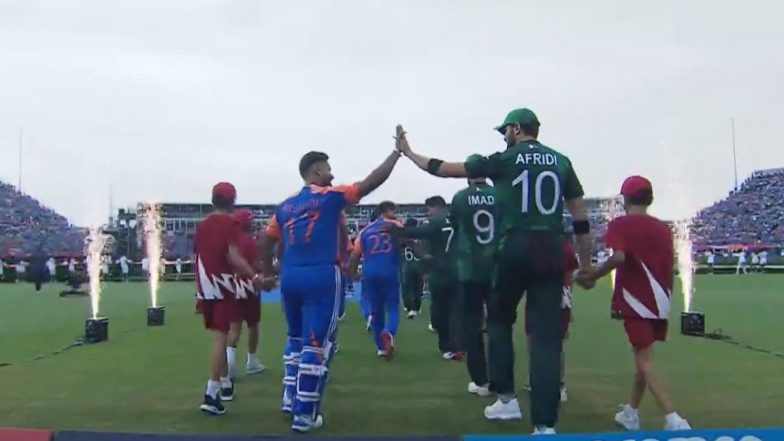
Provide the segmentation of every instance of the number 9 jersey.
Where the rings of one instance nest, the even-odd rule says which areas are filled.
[[[490,281],[494,272],[494,258],[497,241],[496,226],[498,215],[495,187],[487,184],[472,184],[459,192],[452,198],[450,217],[455,230],[456,238],[455,250],[457,263],[458,277],[460,282],[483,282]]]

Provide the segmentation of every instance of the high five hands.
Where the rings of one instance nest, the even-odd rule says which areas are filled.
[[[395,145],[397,150],[402,154],[407,156],[411,151],[409,144],[406,137],[406,133],[401,124],[396,125]]]

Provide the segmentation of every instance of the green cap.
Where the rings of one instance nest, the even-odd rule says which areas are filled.
[[[519,108],[521,109],[516,109],[508,113],[503,123],[494,129],[502,134],[505,134],[505,127],[511,124],[518,124],[522,126],[532,125],[539,126],[540,124],[538,119],[534,112],[527,108]]]

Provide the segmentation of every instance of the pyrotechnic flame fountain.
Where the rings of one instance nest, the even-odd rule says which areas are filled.
[[[160,205],[153,203],[145,204],[144,223],[144,233],[146,250],[146,254],[149,261],[149,280],[151,305],[148,309],[148,325],[153,326],[159,326],[164,324],[164,308],[158,304],[158,297],[160,278],[160,269],[162,254],[162,241],[160,225]]]
[[[686,220],[675,223],[675,249],[684,304],[684,312],[690,312],[693,293],[694,291],[693,280],[694,268],[692,256],[692,250],[693,244],[690,237],[691,220]]]
[[[694,292],[694,287],[693,278],[695,270],[692,254],[693,248],[693,243],[691,239],[691,219],[681,221],[677,222],[674,226],[675,247],[678,269],[678,274],[681,284],[681,288],[683,296],[684,309],[681,315],[681,332],[686,335],[702,336],[705,332],[705,318],[703,313],[690,310]]]
[[[85,340],[89,343],[99,342],[108,339],[108,318],[102,318],[98,317],[101,297],[101,262],[103,250],[109,236],[103,234],[100,228],[90,227],[86,245],[87,263],[87,270],[89,281],[89,293],[91,304],[91,318],[86,321],[85,328]]]

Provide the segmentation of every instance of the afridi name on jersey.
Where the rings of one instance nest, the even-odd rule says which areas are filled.
[[[465,168],[472,177],[487,177],[494,181],[495,187],[495,202],[499,209],[500,222],[498,226],[501,233],[514,229],[522,231],[547,230],[557,232],[562,232],[563,202],[583,196],[583,189],[568,157],[534,140],[527,140],[488,157],[474,156],[465,163]]]

